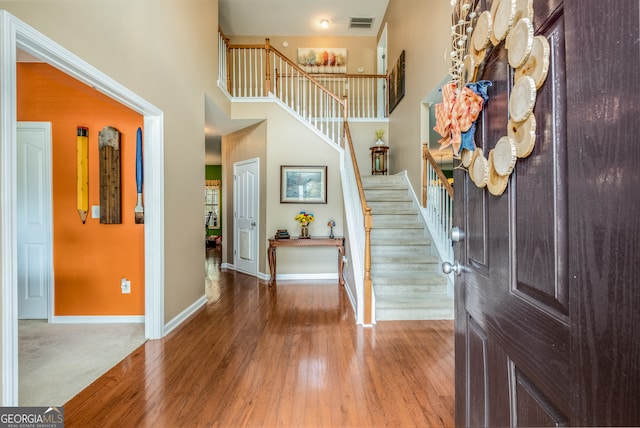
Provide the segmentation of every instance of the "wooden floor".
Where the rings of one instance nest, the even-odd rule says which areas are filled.
[[[231,427],[349,427],[452,427],[454,423],[454,388],[453,321],[380,322],[370,329],[355,325],[353,311],[344,288],[332,283],[296,283],[280,281],[272,288],[252,277],[233,272],[219,272],[219,259],[210,256],[207,261],[207,306],[164,339],[147,342],[65,405],[65,426],[70,427],[195,427],[208,426]]]

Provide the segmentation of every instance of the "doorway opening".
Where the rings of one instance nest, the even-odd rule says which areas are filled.
[[[145,264],[145,338],[156,339],[164,335],[164,274],[163,270],[164,248],[164,160],[163,115],[162,111],[62,47],[5,11],[0,11],[0,39],[5,41],[0,53],[0,85],[3,89],[0,94],[0,169],[2,176],[0,195],[3,202],[0,208],[0,243],[2,270],[1,284],[2,300],[2,401],[4,406],[18,406],[18,343],[16,226],[17,209],[16,204],[17,182],[16,134],[17,130],[16,101],[16,63],[17,51],[21,50],[38,59],[45,62],[104,94],[144,116],[145,141],[144,176],[146,199],[145,210],[146,214],[144,242]]]

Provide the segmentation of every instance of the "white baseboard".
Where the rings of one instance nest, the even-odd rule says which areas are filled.
[[[145,315],[125,315],[123,316],[52,316],[49,322],[59,324],[76,324],[119,323],[145,323]]]
[[[183,322],[192,315],[198,310],[206,304],[207,300],[206,296],[204,295],[196,301],[166,324],[164,328],[164,336],[168,335],[172,331],[176,328]]]
[[[317,274],[276,274],[276,280],[333,280],[338,281],[338,273],[319,273]],[[267,278],[270,279],[270,274]]]

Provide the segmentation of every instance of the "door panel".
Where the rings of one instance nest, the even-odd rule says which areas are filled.
[[[545,36],[553,42],[553,63],[545,83],[540,89],[534,113],[538,122],[536,145],[533,153],[526,159],[519,159],[504,194],[498,197],[491,195],[487,189],[478,189],[466,173],[456,176],[456,218],[454,222],[464,226],[467,239],[457,245],[457,254],[465,269],[456,282],[458,304],[464,302],[464,310],[459,311],[467,325],[460,328],[468,338],[459,350],[464,353],[468,372],[457,380],[466,390],[457,396],[458,417],[468,426],[555,426],[566,422],[570,413],[568,301],[567,276],[567,203],[566,178],[559,169],[566,169],[566,141],[564,104],[565,88],[562,14],[554,13],[551,24],[536,11],[536,19]],[[514,74],[507,61],[507,53],[503,42],[492,50],[479,78],[491,81],[490,98],[478,120],[475,142],[486,158],[497,141],[507,133],[509,97]]]
[[[640,68],[640,2],[618,2],[614,7],[597,0],[533,0],[535,33],[546,37],[550,46],[550,68],[544,85],[538,89],[534,111],[537,124],[535,148],[529,157],[518,160],[504,194],[498,197],[476,187],[462,168],[455,170],[454,224],[463,228],[466,238],[454,245],[454,253],[463,270],[455,281],[456,307],[456,423],[460,426],[640,426],[640,293],[637,264],[640,247],[640,175],[637,168],[640,163],[638,106],[640,81],[634,78]],[[512,87],[512,71],[506,64],[506,53],[503,42],[491,51],[477,78],[493,81],[489,100],[478,121],[475,140],[486,156],[497,140],[507,132],[509,94]],[[475,12],[491,9],[491,1],[479,1]]]
[[[257,232],[259,201],[258,180],[259,166],[257,161],[239,163],[234,165],[234,204],[235,220],[234,265],[236,270],[253,275],[257,274],[258,253]]]
[[[512,413],[515,417],[511,424],[512,426],[531,427],[560,426],[566,426],[568,421],[567,417],[551,404],[550,400],[537,388],[533,382],[529,380],[525,374],[520,371],[512,361],[510,361],[511,375],[510,379],[511,395],[514,399]]]
[[[17,252],[18,276],[18,319],[48,319],[50,302],[49,296],[52,288],[53,275],[51,193],[51,123],[19,122],[17,128]]]

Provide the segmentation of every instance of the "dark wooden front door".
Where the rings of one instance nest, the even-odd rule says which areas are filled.
[[[640,185],[640,49],[638,1],[563,0],[534,0],[534,33],[546,36],[552,50],[547,80],[538,91],[534,113],[537,121],[536,144],[531,156],[518,160],[505,192],[499,197],[477,187],[462,168],[455,171],[454,222],[466,235],[453,248],[463,271],[456,279],[456,425],[461,426],[489,426],[640,425]],[[501,136],[507,135],[508,103],[514,77],[503,42],[491,51],[480,78],[492,81],[488,102],[477,123],[476,142],[486,157]],[[491,1],[479,1],[477,12],[491,9]]]

